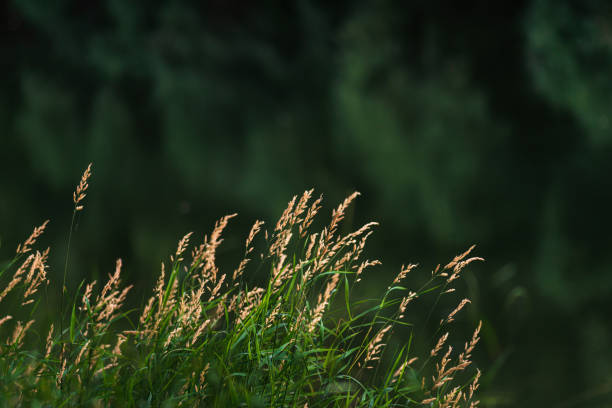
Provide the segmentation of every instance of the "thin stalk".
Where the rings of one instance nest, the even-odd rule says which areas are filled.
[[[68,266],[70,252],[71,240],[74,224],[75,219],[77,211],[76,206],[73,212],[70,227],[66,253],[64,269],[63,274],[63,279],[61,291],[60,312],[60,336],[63,336],[63,326],[64,298],[67,291],[66,285],[66,281]]]

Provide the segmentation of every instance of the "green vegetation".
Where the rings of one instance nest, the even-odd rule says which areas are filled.
[[[403,283],[415,264],[403,267],[379,299],[355,299],[353,290],[368,281],[368,269],[380,263],[361,259],[365,244],[376,223],[367,224],[353,232],[342,235],[339,227],[348,207],[359,193],[350,194],[332,213],[330,224],[317,233],[309,231],[322,199],[312,200],[312,190],[293,198],[272,230],[264,230],[260,220],[254,224],[246,240],[243,258],[232,272],[221,272],[214,261],[223,231],[234,214],[222,217],[201,244],[190,246],[191,232],[183,237],[168,262],[163,263],[152,295],[139,310],[122,309],[132,286],[122,287],[121,260],[117,260],[115,269],[106,282],[82,282],[75,294],[47,279],[49,249],[39,252],[34,246],[48,224],[44,222],[18,249],[12,261],[0,269],[1,305],[12,313],[0,317],[0,402],[6,407],[97,407],[102,406],[159,407],[190,406],[217,407],[385,407],[414,406],[445,407],[476,406],[480,371],[472,368],[471,355],[479,339],[480,324],[465,345],[454,349],[449,326],[469,300],[463,298],[449,314],[444,313],[425,353],[417,352],[413,341],[426,333],[410,323],[410,308],[425,298],[432,298],[436,306],[442,297],[452,296],[455,284],[466,264],[482,258],[468,257],[473,247],[436,270],[419,290],[409,290]],[[73,299],[48,326],[36,322],[38,310],[47,304],[47,294],[57,289],[63,299]],[[269,270],[268,282],[260,287],[247,284],[244,275],[254,266]],[[90,173],[89,167],[74,194],[74,214],[82,211]],[[403,329],[407,333],[396,347],[390,345],[390,338]],[[259,240],[264,248],[256,255]]]
[[[423,271],[433,270],[443,254],[458,254],[468,244],[477,243],[488,264],[476,264],[464,273],[464,296],[473,300],[465,316],[471,324],[456,325],[455,337],[468,338],[479,320],[483,320],[482,340],[473,359],[483,371],[480,392],[481,406],[488,408],[596,408],[612,406],[612,198],[612,2],[608,0],[442,1],[353,0],[243,1],[136,0],[54,1],[6,0],[0,6],[0,44],[3,74],[0,78],[0,268],[9,261],[26,229],[53,217],[38,245],[49,247],[49,281],[30,333],[53,319],[59,332],[58,310],[69,314],[80,281],[102,283],[118,257],[123,260],[122,281],[134,285],[123,306],[127,310],[143,307],[156,283],[159,264],[187,230],[201,237],[222,213],[238,213],[215,259],[220,270],[233,270],[252,223],[257,219],[274,220],[292,195],[312,187],[325,196],[324,215],[354,190],[365,194],[347,213],[340,232],[352,231],[371,219],[381,222],[362,256],[384,260],[384,266],[371,270],[378,278],[354,287],[353,299],[378,298],[406,260],[418,261]],[[73,236],[67,249],[71,213],[65,203],[74,189],[74,178],[91,160],[97,165],[85,211],[75,214]],[[423,330],[410,346],[420,355],[426,347],[418,339],[436,339],[434,320],[414,321],[432,307],[424,297],[411,311],[410,321]],[[249,287],[264,287],[272,260],[259,268],[253,261],[247,279]],[[405,339],[402,325],[388,344],[394,348]],[[17,320],[30,321],[9,308],[8,297],[0,307]],[[435,309],[449,311],[455,306],[448,296]],[[411,274],[417,288],[427,273]],[[46,328],[38,334],[44,344]]]

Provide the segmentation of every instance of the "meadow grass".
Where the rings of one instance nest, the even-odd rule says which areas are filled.
[[[77,292],[69,295],[66,288],[67,259],[57,320],[46,327],[37,327],[35,319],[45,286],[54,287],[47,279],[48,250],[35,250],[36,239],[44,232],[47,222],[36,228],[28,239],[18,247],[15,256],[0,271],[0,404],[9,407],[177,407],[447,407],[476,407],[479,370],[470,369],[471,354],[479,339],[480,324],[459,352],[453,352],[446,329],[469,300],[457,300],[457,308],[442,317],[428,352],[416,356],[412,341],[420,332],[406,320],[407,310],[422,297],[454,296],[452,287],[466,265],[482,258],[468,257],[473,247],[443,267],[437,266],[423,286],[413,292],[402,285],[414,265],[403,266],[378,299],[353,299],[354,290],[380,262],[360,259],[375,222],[342,236],[338,229],[347,209],[359,193],[350,194],[333,212],[329,224],[319,232],[310,232],[312,222],[321,207],[321,198],[314,199],[312,190],[292,199],[273,229],[264,230],[263,222],[256,221],[246,239],[243,258],[232,271],[220,271],[214,259],[224,229],[235,214],[222,217],[202,243],[191,245],[192,233],[183,236],[169,262],[164,262],[152,294],[141,310],[123,311],[123,306],[132,286],[122,287],[120,258],[105,284],[96,282],[82,283]],[[242,276],[256,263],[270,274],[266,285],[249,287]],[[74,214],[82,210],[91,170],[89,166],[74,194]],[[399,348],[386,347],[395,331],[406,327],[410,333]],[[14,319],[5,304],[12,304],[13,315],[28,316],[22,320]],[[265,248],[258,254],[256,240]]]

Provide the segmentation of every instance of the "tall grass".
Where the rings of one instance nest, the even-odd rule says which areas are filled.
[[[0,402],[6,407],[97,407],[106,406],[153,407],[195,406],[210,407],[443,407],[476,406],[479,370],[469,370],[472,351],[479,339],[480,325],[458,354],[449,345],[449,333],[442,334],[469,300],[458,300],[456,309],[441,319],[437,337],[432,339],[429,353],[417,356],[412,339],[420,332],[406,320],[407,310],[423,296],[448,296],[466,264],[481,258],[468,257],[473,247],[442,267],[435,268],[426,284],[413,292],[402,285],[414,265],[403,267],[381,296],[374,300],[354,300],[353,291],[379,262],[360,259],[375,222],[343,236],[338,229],[347,209],[359,193],[350,194],[333,212],[329,224],[319,232],[310,232],[311,225],[321,206],[321,198],[313,199],[311,190],[293,198],[274,227],[264,231],[262,221],[256,222],[245,241],[244,256],[234,271],[219,271],[214,258],[224,230],[234,214],[222,217],[202,243],[191,245],[192,233],[183,236],[169,262],[163,263],[152,295],[141,310],[125,311],[122,307],[132,286],[122,287],[120,258],[106,283],[86,282],[70,297],[62,284],[58,320],[45,329],[34,324],[43,285],[50,285],[46,274],[49,249],[35,250],[36,239],[44,232],[47,222],[35,229],[0,273],[0,340]],[[270,274],[266,286],[249,288],[242,275],[255,263]],[[74,196],[74,212],[82,210],[90,171],[88,167]],[[385,346],[400,328],[409,328],[410,334],[399,349]],[[11,301],[14,313],[28,318],[17,321],[5,310]],[[266,248],[256,255],[257,239]],[[64,297],[75,300],[65,307]]]

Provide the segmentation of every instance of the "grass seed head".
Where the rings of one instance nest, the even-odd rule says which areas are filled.
[[[75,211],[80,211],[84,208],[80,204],[87,194],[85,193],[88,188],[88,184],[87,182],[91,175],[91,171],[92,163],[90,163],[84,172],[78,185],[76,189],[73,193],[73,201],[75,205]]]
[[[42,235],[46,228],[50,220],[45,220],[41,226],[35,228],[32,233],[24,243],[18,245],[16,253],[19,254],[24,254],[31,251],[31,247],[35,244],[36,240]]]

